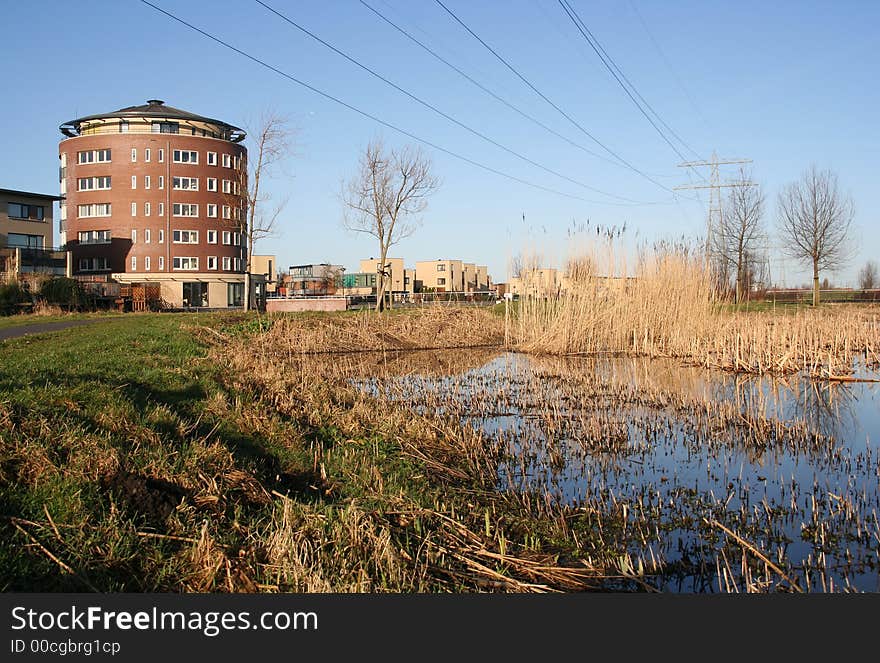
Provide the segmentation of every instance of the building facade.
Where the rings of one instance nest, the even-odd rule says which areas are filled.
[[[316,264],[292,265],[281,281],[279,295],[291,297],[328,296],[336,295],[344,284],[343,275],[345,270],[343,266],[326,263]]]
[[[69,266],[65,252],[55,250],[53,241],[54,235],[53,213],[55,201],[63,200],[58,196],[8,189],[0,189],[0,273],[6,278],[13,278],[29,272],[37,272],[63,276],[67,274]]]
[[[466,292],[466,278],[463,260],[436,260],[432,261],[416,261],[416,279],[422,283],[422,292],[458,292],[462,293]]]
[[[71,253],[73,277],[91,280],[114,280],[121,283],[158,283],[162,298],[171,306],[218,308],[243,305],[246,262],[246,238],[245,234],[247,171],[244,131],[224,122],[183,111],[151,99],[145,105],[74,119],[59,126],[65,137],[59,144],[61,194],[65,199],[61,207],[61,238]],[[263,278],[253,278],[251,287],[258,287]]]

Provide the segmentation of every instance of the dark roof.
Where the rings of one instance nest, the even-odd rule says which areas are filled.
[[[208,123],[214,124],[234,132],[240,132],[243,139],[245,132],[240,128],[219,120],[198,115],[167,105],[162,100],[152,99],[143,105],[126,107],[112,112],[87,116],[64,122],[59,128],[64,135],[73,136],[77,132],[81,123],[95,120],[113,118],[144,117],[153,116],[157,117]]]
[[[47,200],[59,201],[65,199],[61,196],[45,194],[1,188],[0,189],[0,194],[5,194],[24,197],[40,198]]]

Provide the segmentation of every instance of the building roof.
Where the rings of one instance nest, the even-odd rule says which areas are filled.
[[[64,199],[64,197],[55,195],[30,192],[25,191],[0,188],[0,194],[4,194],[25,197],[38,198],[48,200],[59,201]]]
[[[240,128],[219,120],[195,114],[167,105],[162,100],[150,99],[143,105],[126,107],[112,112],[90,115],[65,122],[59,126],[60,131],[68,136],[73,137],[78,135],[80,124],[88,121],[115,118],[152,117],[167,119],[173,119],[213,124],[241,136],[235,142],[243,140],[246,133]]]

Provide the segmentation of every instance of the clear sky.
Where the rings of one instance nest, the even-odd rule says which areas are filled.
[[[704,234],[707,196],[667,190],[696,178],[632,103],[555,0],[443,1],[455,14],[541,92],[602,143],[655,181],[589,154],[511,111],[398,33],[357,0],[265,1],[294,21],[462,123],[570,180],[557,177],[467,132],[366,73],[251,0],[152,0],[155,4],[298,79],[424,139],[510,175],[584,200],[559,195],[508,180],[427,147],[442,185],[431,200],[419,231],[391,251],[412,266],[418,260],[456,258],[488,265],[494,281],[506,280],[509,255],[535,247],[559,263],[573,222],[625,226],[632,242]],[[806,282],[805,272],[792,262],[777,260],[776,199],[779,190],[811,164],[833,169],[855,202],[858,252],[850,268],[830,277],[837,284],[854,284],[856,271],[866,260],[880,258],[880,213],[876,172],[880,158],[877,26],[880,21],[880,2],[614,0],[569,0],[589,29],[646,101],[689,147],[672,140],[684,157],[747,157],[767,199],[765,221],[771,233],[772,280],[789,286]],[[137,0],[95,0],[73,6],[54,0],[3,1],[4,51],[0,64],[6,92],[2,113],[7,127],[0,138],[0,187],[57,193],[58,124],[74,118],[160,99],[173,106],[244,126],[268,107],[288,116],[297,133],[295,150],[271,185],[274,195],[290,197],[275,237],[256,246],[258,252],[276,254],[279,266],[326,261],[356,269],[359,259],[378,254],[369,238],[346,231],[341,223],[340,183],[353,174],[364,144],[377,135],[396,146],[412,141],[285,78],[196,33]],[[575,143],[599,153],[602,149],[513,74],[432,0],[365,0],[377,10],[498,95]],[[633,205],[592,191],[571,181],[649,205]]]

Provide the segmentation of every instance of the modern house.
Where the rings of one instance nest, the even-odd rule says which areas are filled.
[[[466,292],[466,278],[464,264],[462,260],[443,260],[439,259],[431,261],[416,261],[416,277],[422,284],[422,291],[442,293],[447,292],[457,292],[462,293]]]
[[[340,265],[334,265],[327,263],[315,264],[294,265],[289,267],[288,273],[281,278],[279,295],[301,297],[308,296],[325,296],[337,294],[343,282],[344,267]]]
[[[56,201],[63,200],[58,196],[8,189],[0,189],[0,274],[5,278],[13,278],[29,272],[50,274],[63,276],[67,274],[69,267],[66,252],[54,248],[53,206]]]
[[[272,293],[276,292],[277,284],[277,262],[274,255],[251,255],[251,270],[252,275],[261,276],[265,279],[265,288],[267,293]]]
[[[160,285],[161,297],[172,307],[240,307],[244,302],[246,245],[245,232],[247,172],[244,131],[226,122],[180,110],[153,98],[142,105],[70,120],[59,127],[64,137],[59,144],[61,194],[65,199],[61,206],[62,237],[72,255],[72,276],[83,280]],[[264,279],[261,274],[251,277],[252,290],[258,290]]]

